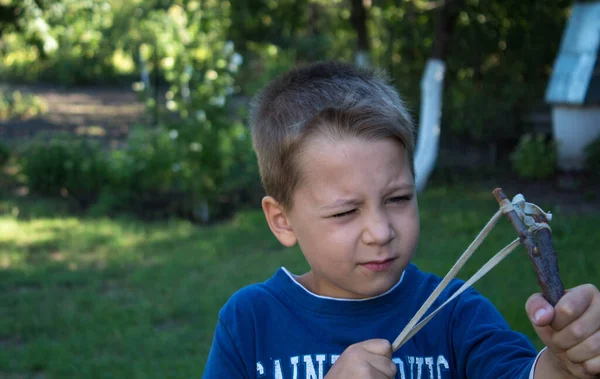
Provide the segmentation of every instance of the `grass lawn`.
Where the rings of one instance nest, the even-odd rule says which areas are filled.
[[[217,226],[199,227],[183,221],[144,223],[136,220],[75,217],[66,212],[62,203],[0,197],[0,378],[34,377],[57,378],[151,378],[200,377],[204,367],[219,309],[233,292],[245,285],[267,279],[281,265],[299,274],[307,267],[298,249],[283,249],[270,233],[260,211],[245,211],[231,221]],[[491,190],[473,190],[458,187],[433,187],[420,196],[422,235],[416,262],[422,269],[444,275],[497,209]],[[568,214],[547,204],[538,204],[556,215],[552,224],[555,247],[559,253],[562,278],[567,288],[583,282],[599,283],[600,261],[598,257],[600,214]],[[477,284],[476,288],[491,299],[514,328],[529,335],[539,348],[523,309],[527,296],[538,291],[533,270],[524,249],[520,248]],[[459,276],[465,280],[499,249],[516,237],[507,220],[502,220]],[[389,325],[400,331],[404,325]]]

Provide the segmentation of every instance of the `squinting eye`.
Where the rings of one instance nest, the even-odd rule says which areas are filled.
[[[411,195],[408,195],[404,196],[399,196],[390,198],[388,201],[394,203],[398,203],[406,201],[410,201],[412,197]]]
[[[336,214],[331,216],[333,218],[340,218],[351,214],[355,212],[356,210],[357,209],[354,209],[347,211]]]

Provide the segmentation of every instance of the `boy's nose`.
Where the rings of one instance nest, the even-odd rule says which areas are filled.
[[[386,212],[378,212],[367,219],[364,231],[363,232],[363,242],[368,245],[386,245],[396,236],[390,220]]]

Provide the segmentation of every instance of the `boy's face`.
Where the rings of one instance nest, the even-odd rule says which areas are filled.
[[[418,207],[414,180],[404,147],[398,141],[387,139],[367,142],[354,138],[335,142],[325,138],[310,142],[300,157],[301,182],[294,194],[292,209],[284,214],[290,231],[300,246],[311,268],[310,272],[299,278],[300,282],[310,290],[320,295],[341,298],[365,298],[382,294],[396,284],[412,257],[418,243],[419,229]]]

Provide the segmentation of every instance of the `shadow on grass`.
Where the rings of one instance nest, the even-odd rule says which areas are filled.
[[[0,214],[0,318],[0,376],[25,373],[29,376],[39,372],[52,377],[179,377],[200,376],[209,347],[219,309],[234,291],[247,284],[267,279],[282,262],[299,262],[299,254],[281,250],[259,212],[244,212],[225,224],[203,227],[176,220],[147,223],[131,218],[75,217],[65,205],[19,199],[3,202]]]

